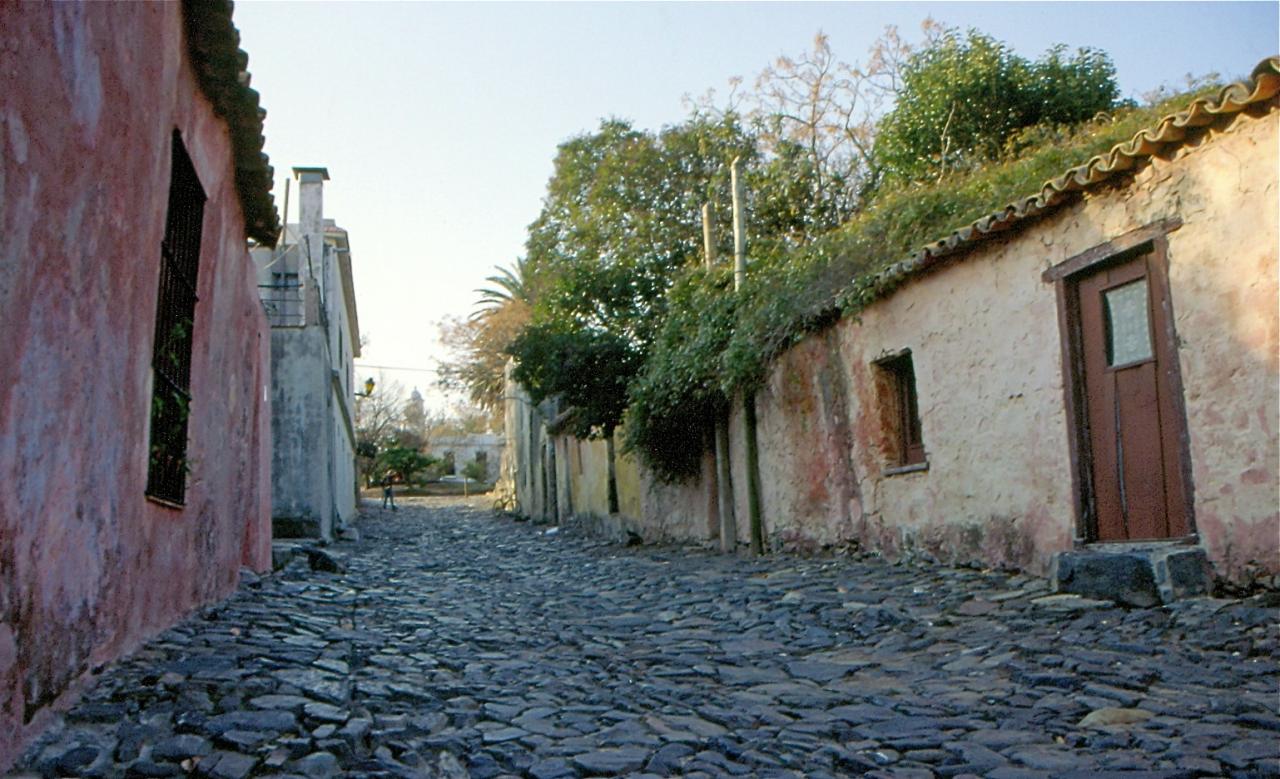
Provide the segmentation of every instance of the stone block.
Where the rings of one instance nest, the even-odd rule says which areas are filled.
[[[1075,594],[1090,598],[1110,600],[1126,605],[1144,608],[1191,597],[1203,597],[1211,593],[1213,579],[1211,568],[1204,550],[1198,547],[1153,544],[1118,547],[1109,549],[1095,548],[1060,553],[1054,557],[1050,572],[1051,583],[1057,592]]]
[[[1178,547],[1164,551],[1155,551],[1151,554],[1156,582],[1164,602],[1168,603],[1186,598],[1207,596],[1212,593],[1213,573],[1205,551],[1198,547]]]
[[[272,542],[272,568],[277,571],[282,569],[297,556],[302,553],[302,547],[296,544],[280,542]]]
[[[1076,594],[1089,598],[1111,600],[1126,605],[1145,608],[1162,603],[1150,560],[1140,553],[1098,551],[1088,550],[1065,552],[1055,555],[1049,576],[1056,592]]]
[[[305,551],[310,566],[313,571],[317,571],[337,573],[345,573],[347,569],[347,562],[345,556],[314,547],[307,547]]]

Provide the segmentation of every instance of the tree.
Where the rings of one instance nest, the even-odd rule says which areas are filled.
[[[858,181],[867,169],[857,144],[863,133],[858,116],[862,95],[858,70],[835,58],[827,36],[820,31],[815,36],[812,50],[796,57],[780,56],[756,78],[753,117],[760,129],[760,137],[765,150],[780,159],[794,161],[785,169],[795,169],[796,151],[801,152],[813,201],[820,204],[818,229],[830,229],[845,219],[853,210]]]
[[[371,448],[375,452],[381,443],[401,425],[402,419],[404,387],[396,381],[387,381],[381,373],[371,394],[367,396],[357,396],[354,409],[357,450],[367,450]]]
[[[401,481],[406,483],[412,480],[414,475],[438,462],[437,458],[426,455],[411,447],[396,445],[391,445],[380,451],[377,457],[375,473],[383,473],[390,471]]]
[[[1034,63],[1015,54],[1005,44],[973,29],[963,36],[956,29],[945,29],[932,43],[911,55],[901,71],[901,89],[894,108],[879,125],[874,150],[875,158],[891,177],[910,180],[944,176],[947,170],[999,157],[1011,135],[1022,128],[1043,123],[1076,123],[1115,107],[1119,91],[1110,57],[1097,49],[1083,48],[1068,56],[1065,46],[1054,47]]]
[[[530,227],[525,270],[538,293],[529,323],[508,350],[518,361],[516,376],[537,400],[556,395],[578,410],[575,433],[612,435],[626,405],[626,389],[650,346],[672,280],[679,270],[702,260],[700,206],[711,200],[726,208],[730,200],[728,167],[733,158],[757,159],[755,139],[731,115],[717,119],[697,115],[655,134],[636,130],[624,120],[603,121],[597,132],[576,137],[560,146],[541,215]],[[727,218],[722,218],[717,236],[724,255],[731,246]]]
[[[355,407],[355,421],[357,465],[365,484],[372,486],[386,470],[391,469],[407,479],[414,473],[429,466],[430,462],[417,462],[406,453],[420,453],[425,446],[428,421],[421,405],[421,398],[405,400],[403,385],[395,381],[387,381],[381,374],[370,396],[357,396]]]
[[[696,113],[717,118],[743,111],[758,135],[760,153],[769,168],[763,180],[788,194],[793,209],[803,209],[807,222],[791,233],[792,241],[801,244],[847,220],[860,206],[865,194],[878,184],[881,171],[872,152],[876,123],[901,90],[901,70],[915,49],[890,25],[872,46],[864,63],[850,64],[837,59],[828,37],[819,29],[810,50],[796,55],[782,55],[758,74],[752,90],[742,91],[740,77],[731,78],[727,102],[717,107],[713,89],[697,100],[685,99]],[[920,26],[927,43],[936,39],[942,28],[928,17]]]
[[[512,268],[497,267],[498,273],[485,278],[492,286],[475,290],[481,295],[471,316],[472,319],[481,319],[494,313],[510,303],[517,302],[528,303],[530,298],[524,283],[524,272],[525,260],[520,257]]]
[[[482,317],[446,317],[438,323],[440,341],[449,352],[449,359],[438,361],[439,376],[438,386],[447,391],[462,393],[471,403],[492,415],[500,413],[504,384],[504,369],[509,356],[507,350],[511,342],[530,319],[530,307],[524,300],[515,299],[489,309]]]
[[[532,297],[531,287],[525,283],[526,261],[521,257],[511,268],[498,268],[498,273],[485,278],[492,286],[476,289],[480,295],[469,318],[445,317],[438,325],[441,342],[450,353],[449,359],[438,361],[439,375],[438,386],[447,391],[464,393],[469,401],[489,414],[488,427],[495,427],[500,424],[508,346],[529,320]]]

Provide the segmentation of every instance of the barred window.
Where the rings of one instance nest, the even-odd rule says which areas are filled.
[[[190,375],[203,210],[206,197],[179,134],[175,129],[172,144],[172,168],[165,231],[162,244],[152,364],[153,386],[150,420],[150,438],[147,495],[179,506],[184,503],[187,466],[187,437],[190,408]]]

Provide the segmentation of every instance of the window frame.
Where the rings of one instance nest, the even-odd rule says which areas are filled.
[[[890,465],[883,470],[884,475],[892,475],[922,471],[929,469],[928,454],[923,439],[922,422],[919,413],[918,390],[911,349],[904,349],[880,357],[872,363],[880,371],[886,386],[882,392],[881,402],[888,407],[882,417],[887,429],[888,439],[892,443],[893,451],[885,453]]]
[[[170,178],[164,234],[160,248],[151,366],[151,381],[145,497],[163,505],[180,509],[186,503],[186,474],[189,470],[188,439],[191,402],[191,375],[204,213],[207,196],[177,129],[172,133]]]

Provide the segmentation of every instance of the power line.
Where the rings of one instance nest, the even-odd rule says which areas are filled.
[[[378,369],[402,371],[433,373],[437,373],[440,371],[435,368],[425,368],[398,366],[376,365],[354,363],[354,368],[365,369]]]

